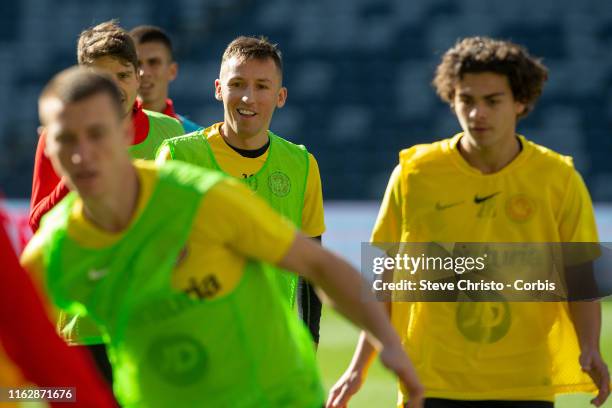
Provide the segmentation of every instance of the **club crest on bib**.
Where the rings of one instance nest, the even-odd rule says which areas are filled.
[[[284,173],[280,171],[276,171],[269,175],[268,180],[268,185],[271,192],[275,195],[279,197],[284,197],[288,195],[291,190],[291,183],[289,177]]]
[[[505,211],[508,218],[515,222],[522,223],[529,221],[535,213],[537,209],[536,201],[525,194],[516,194],[507,199],[505,206]]]
[[[178,335],[164,336],[157,339],[150,344],[147,355],[148,361],[152,366],[159,376],[169,383],[178,386],[185,386],[195,383],[205,375],[208,359],[207,355],[201,343],[194,338],[183,334]]]

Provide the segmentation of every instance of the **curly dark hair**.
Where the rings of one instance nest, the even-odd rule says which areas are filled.
[[[432,83],[441,99],[446,102],[452,104],[456,85],[466,73],[493,72],[507,77],[515,100],[525,105],[525,109],[519,117],[524,117],[531,111],[542,92],[543,86],[548,77],[547,69],[540,60],[530,55],[525,48],[512,42],[493,39],[486,37],[468,37],[460,40],[450,49],[446,52],[436,70],[436,74]]]

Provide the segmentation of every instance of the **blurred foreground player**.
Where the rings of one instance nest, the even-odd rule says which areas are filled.
[[[132,162],[126,150],[130,138],[121,125],[120,93],[111,80],[91,71],[75,68],[60,73],[47,85],[39,101],[40,117],[46,130],[47,150],[53,165],[74,191],[45,217],[42,224],[24,252],[22,262],[30,272],[43,275],[53,303],[71,312],[86,313],[99,324],[109,345],[115,380],[114,389],[123,406],[154,407],[184,406],[239,407],[321,407],[324,399],[312,346],[305,329],[293,315],[266,261],[307,276],[323,289],[340,311],[368,332],[381,353],[381,360],[414,392],[415,404],[419,406],[420,386],[398,338],[379,304],[361,298],[361,278],[349,265],[301,234],[242,184],[219,173],[176,162],[157,167],[148,162]]]
[[[145,110],[136,98],[140,83],[137,54],[135,45],[129,34],[112,20],[84,30],[79,37],[77,53],[79,65],[97,68],[110,74],[121,91],[122,101],[122,112],[124,120],[133,127],[133,139],[128,147],[133,158],[153,159],[156,151],[164,139],[186,133],[181,124],[175,119],[159,113]],[[35,233],[43,215],[47,212],[67,194],[68,190],[63,182],[54,171],[45,153],[45,136],[40,134],[35,159],[30,210],[30,225]]]
[[[444,55],[436,73],[434,85],[440,97],[451,105],[463,131],[452,138],[403,150],[399,156],[400,162],[391,176],[371,238],[371,242],[598,242],[592,204],[586,188],[571,159],[537,145],[516,133],[516,123],[533,108],[547,77],[546,68],[523,48],[513,43],[478,37],[461,40]],[[553,407],[555,394],[600,391],[592,403],[598,407],[608,398],[610,377],[599,348],[601,317],[600,303],[591,302],[507,303],[477,302],[456,303],[392,302],[390,308],[392,321],[413,361],[426,390],[426,407]],[[362,335],[352,364],[329,394],[328,404],[344,405],[363,381],[373,350]],[[400,387],[399,408],[406,402],[410,392]]]
[[[97,373],[87,354],[83,354],[82,350],[68,347],[57,335],[53,326],[49,320],[43,302],[39,297],[36,288],[24,270],[20,266],[4,225],[0,222],[0,280],[2,284],[0,288],[0,373],[0,387],[25,387],[34,384],[40,387],[74,387],[76,400],[70,406],[81,407],[115,407],[114,399],[110,391]],[[66,403],[52,402],[51,407],[65,407]],[[0,220],[5,219],[0,210]]]
[[[275,109],[284,107],[288,91],[282,84],[282,58],[280,50],[266,39],[241,36],[232,41],[226,48],[222,57],[219,77],[215,82],[215,97],[224,104],[224,121],[213,125],[204,130],[167,141],[158,154],[159,161],[174,159],[223,172],[241,180],[278,212],[289,219],[307,235],[320,241],[325,228],[321,181],[316,159],[301,145],[296,145],[272,133],[269,128]],[[278,276],[292,305],[297,296],[299,315],[310,330],[315,344],[319,344],[319,327],[321,315],[321,302],[311,284],[303,278],[281,272]]]
[[[161,113],[179,119],[186,133],[190,133],[198,130],[203,127],[175,112],[173,100],[169,98],[169,84],[176,79],[179,69],[178,63],[174,59],[172,42],[169,36],[159,27],[147,25],[142,25],[131,30],[130,34],[134,40],[137,49],[140,75],[141,80],[138,94],[144,109]]]
[[[122,122],[133,134],[128,150],[133,158],[153,159],[156,151],[164,139],[184,133],[182,125],[175,119],[159,113],[144,110],[136,98],[140,82],[136,47],[129,33],[112,21],[108,21],[82,31],[78,41],[77,55],[79,65],[98,69],[109,74],[120,90],[122,107]],[[41,217],[57,204],[68,193],[68,188],[54,170],[46,153],[46,136],[41,134],[37,148],[34,169],[30,213],[30,224],[34,232],[37,230]],[[111,382],[111,370],[101,338],[95,327],[86,320],[78,320],[74,317],[68,318],[62,314],[58,325],[64,337],[73,344],[87,344],[101,372]]]

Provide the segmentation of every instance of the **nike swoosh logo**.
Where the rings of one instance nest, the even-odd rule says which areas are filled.
[[[479,204],[490,199],[499,194],[501,193],[499,192],[498,192],[482,197],[478,197],[477,194],[474,198],[474,202],[475,204]]]
[[[459,202],[450,203],[448,204],[444,204],[444,205],[439,202],[436,202],[435,209],[439,211],[447,209],[458,205],[463,203],[463,201],[459,201]]]

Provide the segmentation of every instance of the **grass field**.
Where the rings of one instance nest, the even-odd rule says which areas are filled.
[[[354,328],[329,308],[325,308],[321,324],[321,342],[318,352],[318,359],[326,389],[330,387],[342,373],[350,361],[358,334]],[[394,380],[390,374],[385,371],[377,361],[371,369],[367,381],[362,389],[351,402],[350,408],[377,408],[394,407],[396,395],[396,388]],[[604,356],[609,365],[612,365],[612,302],[604,302],[602,337],[602,345]],[[559,397],[556,404],[557,408],[577,408],[588,407],[591,396],[587,395],[569,395]],[[610,398],[603,407],[612,408],[612,402]]]

